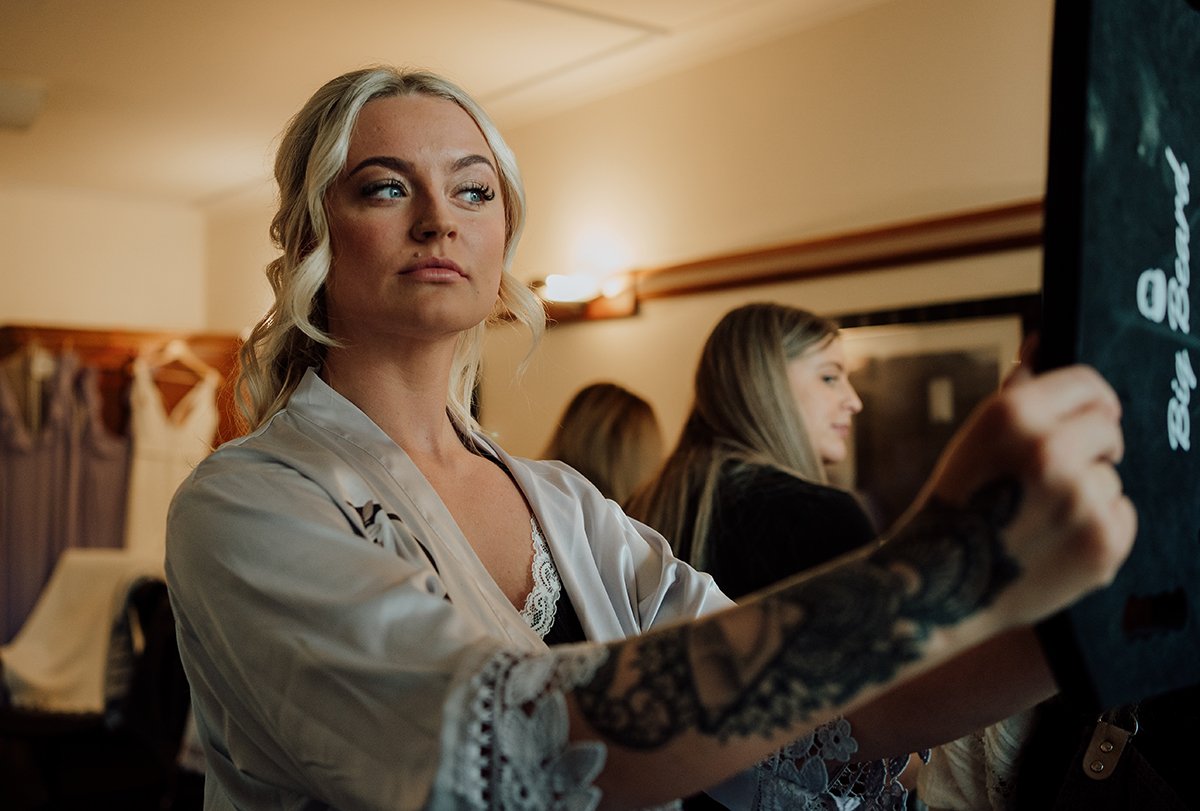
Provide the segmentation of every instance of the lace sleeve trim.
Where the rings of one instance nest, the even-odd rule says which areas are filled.
[[[858,749],[858,743],[852,736],[849,720],[839,718],[820,727],[790,744],[758,765],[758,790],[753,807],[758,811],[782,811],[786,809],[801,811],[851,811],[904,811],[908,794],[897,779],[907,763],[907,757],[849,763],[851,757]]]
[[[607,757],[604,745],[593,741],[569,743],[565,692],[590,679],[609,654],[603,646],[563,646],[548,654],[518,654],[503,650],[490,657],[468,685],[469,708],[459,748],[445,756],[452,760],[454,807],[476,811],[493,808],[566,811],[592,811],[600,801],[601,793],[593,784]],[[837,719],[800,738],[757,766],[757,793],[752,807],[761,811],[829,811],[903,811],[907,794],[897,780],[908,758],[850,763],[849,758],[859,749],[846,719]]]
[[[593,783],[604,764],[607,749],[599,742],[568,743],[568,717],[564,693],[590,678],[607,657],[607,649],[597,646],[563,646],[548,654],[518,654],[502,650],[491,657],[468,685],[469,710],[460,750],[445,755],[454,759],[455,808],[468,809],[561,809],[569,811],[591,811],[602,796]]]
[[[545,538],[535,519],[531,517],[531,532],[533,548],[532,576],[533,584],[520,615],[534,632],[544,638],[554,625],[557,605],[561,592],[561,581]]]

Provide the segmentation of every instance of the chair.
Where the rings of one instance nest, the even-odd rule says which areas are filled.
[[[121,809],[127,811],[169,808],[176,781],[176,764],[191,699],[177,649],[174,621],[164,582],[148,578],[138,581],[128,592],[126,606],[132,635],[143,643],[134,647],[128,689],[111,702],[103,713],[53,713],[9,706],[0,708],[0,781],[5,797],[4,808],[14,811],[57,811],[61,809]]]

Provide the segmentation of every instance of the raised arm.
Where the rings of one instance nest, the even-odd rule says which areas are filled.
[[[923,506],[879,550],[784,584],[723,613],[612,645],[606,662],[568,697],[572,738],[606,741],[609,757],[598,781],[607,802],[619,807],[658,803],[723,780],[837,714],[882,697],[885,692],[1007,630],[1029,624],[1110,581],[1131,547],[1137,518],[1113,468],[1123,452],[1117,397],[1093,370],[1075,367],[1015,382],[980,407],[944,457],[923,498]]]

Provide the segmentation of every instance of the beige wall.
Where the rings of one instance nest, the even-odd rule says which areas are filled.
[[[528,354],[528,335],[508,326],[490,331],[481,397],[483,426],[517,455],[538,456],[564,406],[581,386],[600,380],[617,381],[652,402],[668,442],[676,436],[690,404],[694,370],[704,339],[723,313],[740,304],[755,301],[776,301],[832,315],[937,302],[1020,295],[1040,288],[1040,250],[1030,249],[960,261],[822,278],[803,283],[772,284],[737,290],[646,302],[636,317],[565,325],[551,329],[521,375],[513,374]]]
[[[506,133],[521,161],[528,187],[531,213],[516,269],[526,280],[588,266],[578,247],[589,234],[604,234],[627,267],[650,267],[856,228],[1041,196],[1044,179],[1051,4],[1041,0],[897,0]],[[272,193],[263,187],[200,209],[92,197],[67,190],[0,190],[0,243],[6,247],[0,322],[241,331],[258,318],[269,299],[261,268],[275,255],[266,238]],[[672,437],[689,401],[691,368],[706,332],[723,312],[743,301],[773,298],[832,313],[1036,290],[1040,282],[1036,251],[962,264],[924,267],[652,302],[636,318],[567,326],[550,331],[526,376],[515,385],[511,371],[525,350],[521,337],[497,332],[486,356],[483,421],[516,453],[536,455],[571,392],[600,377],[625,383],[652,399]]]
[[[505,134],[521,160],[531,211],[516,270],[533,278],[573,267],[578,237],[593,229],[614,235],[637,266],[658,266],[756,245],[1040,195],[1044,177],[1051,5],[1043,0],[898,0],[531,125]]]
[[[207,262],[206,267],[206,307],[208,326],[213,331],[240,334],[257,322],[273,300],[264,274],[265,266],[279,254],[271,244],[268,229],[274,211],[272,195],[268,187],[251,189],[209,206],[206,211]]]
[[[588,232],[608,233],[635,267],[650,267],[867,226],[1040,197],[1044,185],[1051,5],[1040,0],[905,0],[889,3],[507,134],[526,173],[531,216],[516,268],[527,279],[586,265],[576,246]],[[776,299],[829,314],[1027,292],[1040,287],[1039,252],[1026,251],[969,262],[832,278],[651,302],[635,318],[564,326],[550,331],[527,373],[516,383],[511,374],[527,343],[507,328],[494,331],[486,358],[482,420],[515,454],[537,455],[570,395],[585,383],[606,378],[630,386],[653,402],[669,438],[674,438],[690,400],[691,371],[707,331],[726,310],[748,300]]]
[[[203,330],[206,326],[204,217],[195,209],[92,194],[68,189],[0,188],[0,243],[3,247],[3,281],[0,290],[0,323],[103,328]]]

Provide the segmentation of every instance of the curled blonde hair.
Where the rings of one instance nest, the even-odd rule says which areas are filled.
[[[633,495],[628,512],[658,530],[671,541],[675,554],[702,569],[708,564],[707,542],[717,486],[726,462],[773,466],[806,480],[826,484],[827,478],[821,459],[814,448],[787,378],[787,363],[813,349],[827,345],[839,334],[836,323],[798,308],[772,303],[753,303],[736,308],[723,317],[706,340],[696,374],[693,405],[677,443],[654,481]]]
[[[483,339],[488,323],[511,317],[529,328],[535,344],[545,328],[544,309],[532,292],[510,273],[525,216],[524,189],[514,155],[487,114],[463,89],[436,74],[379,66],[345,73],[322,86],[292,119],[284,132],[273,169],[279,190],[279,205],[270,227],[271,240],[283,252],[265,270],[274,293],[274,302],[240,349],[236,398],[246,429],[254,430],[283,408],[308,368],[322,365],[327,348],[337,344],[328,331],[324,292],[333,257],[324,200],[328,189],[344,167],[354,126],[363,107],[376,98],[423,94],[455,103],[475,121],[496,159],[505,214],[505,256],[497,306],[488,320],[458,335],[447,397],[447,410],[456,423],[469,430],[479,429],[470,408],[481,364]]]

